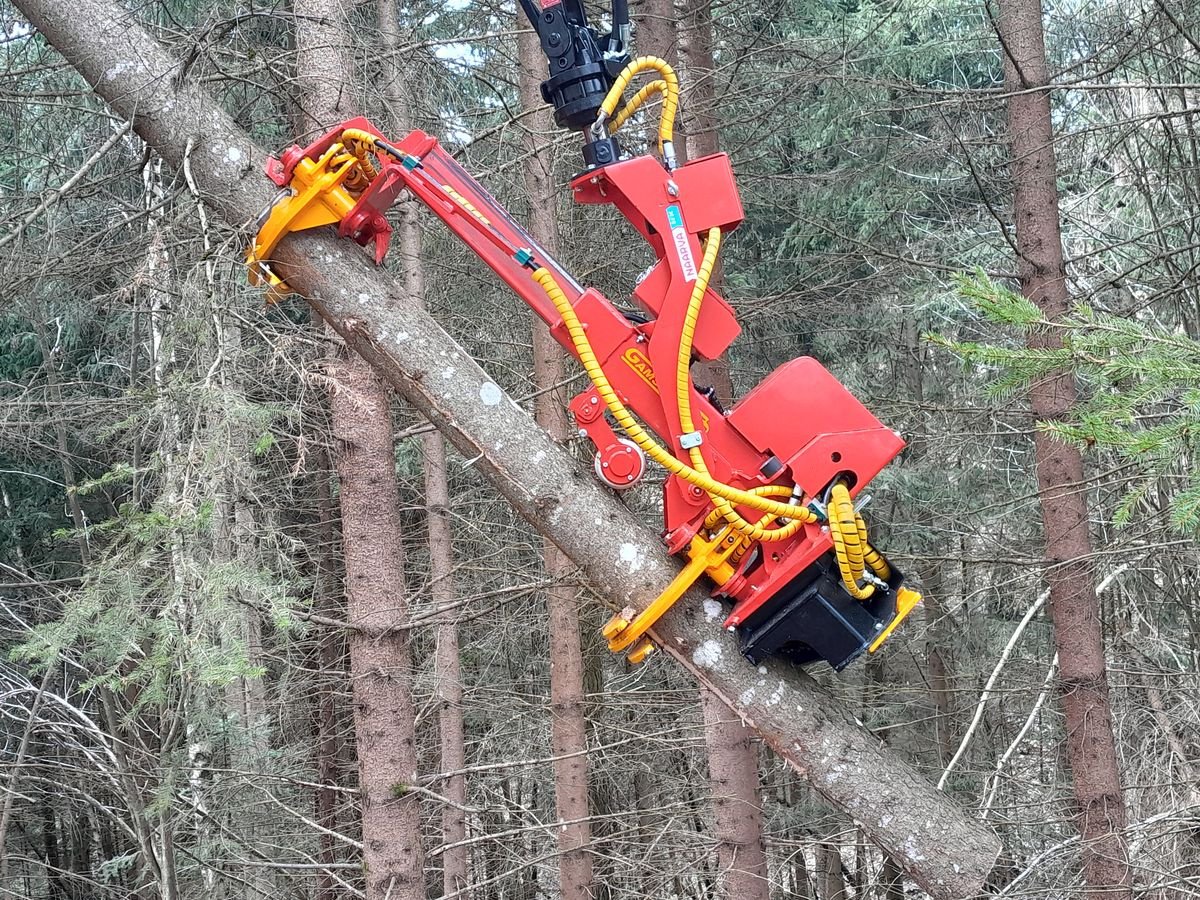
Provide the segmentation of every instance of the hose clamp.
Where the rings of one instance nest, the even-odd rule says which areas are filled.
[[[692,449],[701,446],[703,442],[703,435],[697,430],[679,435],[680,446],[684,449]]]

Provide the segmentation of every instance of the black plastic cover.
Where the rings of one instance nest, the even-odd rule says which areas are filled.
[[[903,581],[903,575],[893,567],[887,590],[878,588],[867,601],[856,600],[842,587],[833,553],[822,557],[760,608],[739,629],[743,656],[755,664],[770,656],[780,656],[802,665],[823,659],[839,672],[861,655],[894,618],[896,610],[896,592]]]

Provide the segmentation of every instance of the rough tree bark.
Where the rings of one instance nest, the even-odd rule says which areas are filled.
[[[764,841],[757,752],[751,731],[740,717],[731,715],[717,696],[701,686],[700,694],[705,726],[705,740],[713,797],[717,854],[723,895],[731,900],[769,900],[770,888],[767,856]],[[711,0],[686,0],[684,26],[688,29],[684,46],[687,74],[684,134],[677,148],[680,162],[719,152],[714,70]],[[694,364],[693,375],[699,384],[712,387],[721,403],[731,406],[734,393],[728,356]],[[642,51],[664,56],[672,54],[673,48],[643,41],[639,45]],[[719,259],[710,286],[719,293],[722,289],[722,268]],[[653,0],[650,7],[663,6],[664,13],[672,7],[670,0]],[[649,38],[656,41],[668,36],[655,27]],[[670,34],[678,33],[672,19]]]
[[[1112,722],[1098,597],[1095,586],[1084,471],[1080,451],[1038,431],[1035,435],[1035,463],[1044,529],[1051,612],[1059,658],[1067,734],[1067,750],[1079,819],[1083,878],[1092,896],[1113,900],[1131,897],[1131,876],[1125,832],[1126,816]],[[1061,234],[1048,72],[1040,0],[999,0],[998,36],[1003,49],[1014,184],[1013,207],[1021,289],[1051,320],[1068,312],[1069,300]],[[1031,410],[1038,421],[1059,421],[1069,416],[1077,398],[1074,375],[1064,370],[1036,382],[1030,390]],[[1030,335],[1030,348],[1061,347],[1059,332],[1049,331]]]
[[[404,795],[404,787],[418,779],[408,631],[394,627],[406,623],[403,550],[389,394],[379,376],[365,360],[351,350],[342,354],[332,368],[331,415],[339,480],[348,621],[359,630],[350,632],[349,649],[362,820],[366,900],[421,900],[425,897],[424,860],[417,795]],[[352,39],[342,4],[334,0],[296,0],[296,71],[300,111],[308,128],[316,132],[354,114]]]
[[[440,805],[443,851],[441,857],[444,895],[468,896],[470,848],[467,843],[465,731],[463,713],[463,695],[457,614],[449,611],[436,624],[435,670],[439,736],[440,771],[450,773],[436,789],[450,802]],[[430,575],[430,603],[433,609],[450,609],[455,597],[453,548],[446,448],[443,436],[434,430],[421,437]],[[380,0],[378,7],[379,29],[384,51],[385,75],[383,89],[397,134],[401,134],[412,128],[406,73],[400,65],[399,11],[395,0]],[[403,281],[408,294],[420,303],[424,298],[424,264],[422,258],[422,242],[415,201],[407,200],[400,205],[397,247]]]
[[[550,540],[543,541],[543,559],[546,576],[554,582],[546,592],[550,667],[550,715],[556,810],[560,822],[568,823],[556,829],[559,852],[560,889],[563,900],[586,900],[592,896],[593,871],[588,786],[587,725],[585,713],[584,662],[581,645],[577,589],[567,582],[574,568],[569,558]],[[538,87],[544,76],[540,39],[531,29],[520,35],[520,92],[523,109],[534,111],[524,119],[526,156],[523,179],[530,199],[529,233],[554,257],[558,252],[552,153],[546,141],[554,126]],[[555,442],[564,442],[571,431],[565,408],[569,399],[560,386],[566,369],[565,355],[543,322],[535,317],[532,337],[534,361],[535,420]]]
[[[419,410],[441,430],[527,521],[556,543],[579,568],[581,577],[612,605],[642,607],[680,568],[663,554],[658,533],[600,487],[514,403],[503,396],[488,376],[402,288],[355,247],[326,234],[309,233],[286,240],[275,255],[294,286],[313,297],[312,304]],[[866,833],[938,900],[978,896],[994,865],[1001,845],[989,828],[972,819],[868,731],[803,672],[775,660],[750,668],[720,629],[718,617],[705,615],[703,592],[692,591],[654,629],[664,650],[750,724],[778,755],[806,777],[829,802],[861,822]],[[276,191],[259,173],[263,152],[209,96],[187,78],[181,63],[151,37],[130,12],[110,0],[18,0],[20,10],[121,115],[133,118],[137,132],[177,167],[192,140],[191,167],[200,190],[218,214],[248,228]]]

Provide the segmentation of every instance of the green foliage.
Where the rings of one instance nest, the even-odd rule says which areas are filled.
[[[1112,513],[1115,524],[1129,524],[1161,484],[1170,492],[1171,525],[1181,531],[1194,532],[1200,524],[1200,343],[1186,334],[1136,317],[1122,317],[1080,305],[1061,321],[1048,322],[1032,302],[979,273],[957,278],[958,291],[990,322],[1027,333],[1043,333],[1058,338],[1059,347],[1032,348],[1019,341],[1008,344],[953,340],[933,333],[929,339],[992,377],[989,389],[993,395],[1006,396],[1029,387],[1041,379],[1069,371],[1080,383],[1079,401],[1070,420],[1039,423],[1038,428],[1084,451],[1112,453],[1131,464],[1136,478]]]

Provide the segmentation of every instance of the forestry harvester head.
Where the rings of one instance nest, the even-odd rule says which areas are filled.
[[[403,192],[425,205],[550,326],[551,334],[580,361],[592,384],[569,404],[581,435],[595,446],[595,474],[616,491],[636,485],[652,460],[664,469],[664,542],[685,564],[671,584],[643,609],[624,609],[602,630],[611,648],[638,663],[653,651],[648,630],[702,575],[711,582],[713,595],[731,604],[724,626],[740,636],[742,653],[754,663],[774,654],[801,663],[824,660],[840,671],[861,653],[876,651],[921,599],[869,540],[862,514],[867,484],[905,447],[901,437],[881,423],[816,360],[804,357],[783,364],[728,410],[691,380],[691,363],[719,358],[741,331],[733,309],[711,286],[722,237],[738,227],[744,214],[728,156],[719,153],[677,165],[672,138],[680,88],[673,69],[661,58],[628,56],[629,21],[625,0],[614,0],[612,33],[601,35],[589,27],[580,0],[522,1],[550,63],[541,94],[555,109],[557,123],[582,134],[584,170],[570,183],[578,203],[614,205],[649,246],[657,260],[632,287],[631,304],[616,305],[594,288],[582,286],[430,136],[418,131],[390,142],[364,118],[345,121],[306,147],[295,146],[266,165],[267,176],[285,191],[264,216],[248,258],[252,281],[266,283],[276,295],[288,289],[268,264],[275,245],[290,231],[329,225],[384,258],[392,231],[385,214]],[[656,154],[625,156],[613,135],[653,98],[661,97]],[[659,76],[621,103],[633,78],[647,70]]]

